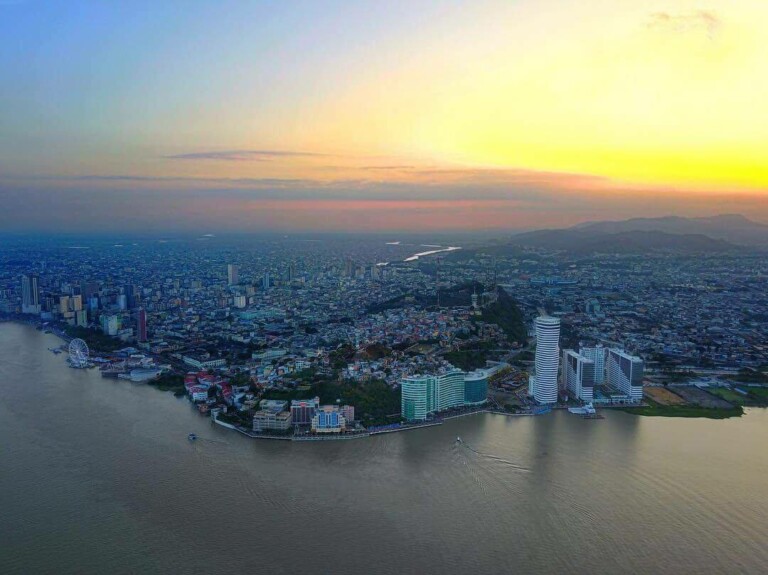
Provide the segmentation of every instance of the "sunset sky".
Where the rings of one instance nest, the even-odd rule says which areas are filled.
[[[740,213],[768,224],[768,3],[764,0],[630,0],[304,1],[76,1],[0,0],[0,231],[327,230],[500,230],[563,226],[583,221],[641,216]]]

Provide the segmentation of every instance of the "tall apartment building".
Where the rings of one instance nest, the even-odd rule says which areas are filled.
[[[467,374],[457,368],[444,373],[435,375],[419,375],[404,378],[401,384],[401,416],[408,421],[425,421],[429,415],[453,408],[482,404],[487,400],[488,378],[487,373],[481,370]]]
[[[536,338],[535,367],[535,375],[532,381],[532,394],[538,403],[556,403],[558,394],[559,349],[560,319],[546,316],[541,316],[536,318],[534,323]]]
[[[436,408],[435,386],[438,385],[434,376],[426,375],[424,376],[418,376],[408,377],[403,380],[401,384],[401,414],[403,418],[409,421],[421,421],[426,420],[427,416],[435,412]]]
[[[465,373],[457,368],[444,374],[436,376],[437,384],[435,387],[436,395],[436,405],[437,411],[442,411],[464,405],[464,383]]]
[[[617,348],[608,349],[606,360],[606,372],[608,385],[618,389],[636,401],[642,400],[643,394],[643,389],[644,363],[642,359]]]
[[[606,349],[600,343],[593,347],[588,347],[580,346],[579,354],[593,361],[595,365],[595,377],[594,382],[597,386],[603,384],[605,380],[605,365]]]
[[[564,350],[563,354],[562,371],[562,376],[563,386],[570,395],[586,402],[590,402],[594,401],[595,362],[592,360],[572,350]]]

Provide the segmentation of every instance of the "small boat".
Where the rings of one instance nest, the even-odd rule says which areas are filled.
[[[194,441],[198,438],[197,437],[195,433],[191,433],[188,435],[188,439],[191,441]]]
[[[462,439],[459,437],[457,437],[456,442],[459,443],[463,443]]]

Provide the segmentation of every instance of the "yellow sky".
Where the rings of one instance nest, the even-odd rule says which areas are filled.
[[[366,78],[352,80],[337,94],[316,106],[316,121],[308,123],[291,134],[308,148],[358,150],[441,163],[481,167],[534,169],[605,176],[626,184],[664,185],[694,189],[768,189],[768,39],[764,33],[768,15],[768,2],[750,0],[706,2],[644,2],[617,0],[608,2],[546,3],[527,12],[513,9],[473,26],[455,28],[396,66],[374,68]]]
[[[0,90],[3,136],[0,140],[0,193],[45,190],[49,199],[64,189],[89,195],[83,205],[125,206],[139,192],[144,206],[156,201],[170,211],[173,194],[200,191],[184,208],[215,211],[227,196],[232,214],[259,212],[250,202],[264,202],[266,223],[278,216],[278,204],[310,224],[321,206],[332,207],[341,222],[346,212],[379,202],[374,211],[380,229],[429,220],[431,226],[461,226],[472,211],[474,224],[535,226],[638,215],[742,213],[768,222],[768,0],[403,0],[346,4],[321,0],[296,6],[230,2],[224,10],[207,3],[179,3],[147,20],[138,8],[105,6],[103,27],[92,25],[90,12],[74,12],[57,2],[36,10],[31,2],[12,5],[18,21],[0,40],[7,56],[0,59],[6,90]]]

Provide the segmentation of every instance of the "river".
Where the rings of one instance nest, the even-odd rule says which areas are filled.
[[[764,573],[768,560],[768,410],[749,410],[745,417],[723,421],[645,418],[610,411],[603,420],[588,421],[562,412],[538,417],[471,416],[450,421],[442,426],[351,441],[303,443],[252,440],[212,424],[192,410],[187,401],[144,385],[100,378],[98,371],[66,368],[65,358],[46,351],[60,341],[27,326],[0,323],[0,574],[136,573],[334,573],[343,574],[440,573]],[[190,431],[202,437],[196,442],[187,441]]]

